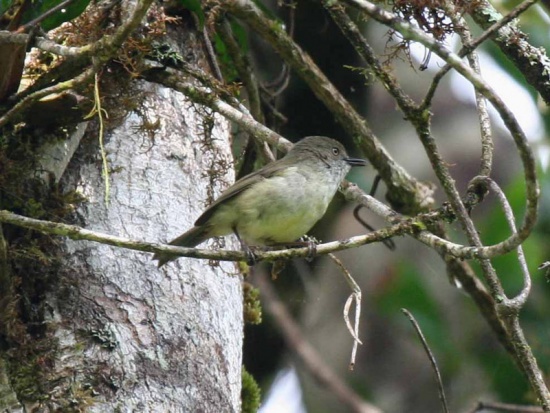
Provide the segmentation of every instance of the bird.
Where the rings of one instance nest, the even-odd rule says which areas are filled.
[[[334,139],[322,136],[309,136],[297,142],[285,156],[242,178],[226,189],[198,218],[191,229],[169,242],[170,245],[192,248],[213,237],[235,234],[248,257],[251,253],[249,246],[275,246],[294,242],[306,234],[325,213],[330,202],[352,166],[363,166],[367,164],[366,160],[349,157],[343,145]],[[156,252],[152,258],[158,261],[158,268],[179,257],[165,252]]]

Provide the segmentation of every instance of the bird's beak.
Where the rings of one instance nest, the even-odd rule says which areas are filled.
[[[367,161],[362,159],[356,158],[344,158],[344,161],[348,163],[349,165],[354,166],[363,166],[367,165]]]

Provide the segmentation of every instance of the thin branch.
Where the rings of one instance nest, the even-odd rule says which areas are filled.
[[[90,67],[82,73],[74,78],[37,91],[28,95],[21,100],[3,115],[0,118],[0,128],[13,121],[25,110],[32,106],[33,103],[48,95],[65,91],[69,89],[74,89],[89,82],[93,79],[95,72],[95,67]]]
[[[240,47],[234,37],[229,21],[225,19],[218,24],[218,32],[224,43],[225,44],[241,80],[246,90],[251,114],[259,123],[264,123],[264,116],[261,107],[261,102],[258,84],[251,62],[248,56],[242,52]]]
[[[447,403],[441,375],[435,358],[416,320],[412,314],[406,309],[402,307],[402,311],[407,317],[413,326],[430,361],[436,380],[438,388],[439,397],[442,404],[443,410],[445,413],[449,413],[449,411]]]
[[[497,309],[502,319],[506,326],[512,344],[516,350],[516,357],[538,397],[544,411],[550,411],[550,394],[541,371],[519,323],[519,311],[526,301],[530,292],[531,284],[531,280],[521,245],[517,249],[517,254],[524,280],[524,286],[522,290],[516,297],[509,299],[505,296],[503,292],[501,297],[495,297],[499,305]],[[472,183],[474,186],[479,181],[488,185],[492,191],[496,193],[498,198],[505,213],[506,219],[513,233],[516,231],[513,213],[506,197],[498,185],[491,179],[487,177],[477,177]]]
[[[227,48],[232,60],[246,91],[251,114],[253,118],[263,125],[266,121],[261,107],[261,101],[258,83],[252,68],[252,64],[247,55],[243,53],[233,35],[230,23],[227,19],[223,19],[218,26],[218,32]],[[261,157],[261,160],[266,163],[275,160],[275,157],[265,142],[258,142],[254,140],[254,147]],[[247,145],[247,150],[251,150],[251,147]]]
[[[166,70],[161,72],[154,70],[142,73],[146,80],[155,82],[181,92],[195,102],[209,107],[234,122],[261,141],[265,141],[284,151],[288,151],[292,145],[290,141],[258,122],[248,113],[242,112],[226,102],[211,90],[198,86],[192,84],[184,79],[179,72],[168,67]]]
[[[525,337],[524,333],[519,323],[519,319],[516,313],[509,316],[504,315],[502,318],[507,327],[511,341],[514,346],[523,371],[526,375],[528,380],[536,395],[538,401],[545,412],[550,412],[550,393],[547,386],[542,372]]]
[[[486,101],[481,93],[475,90],[476,106],[480,125],[481,147],[481,162],[479,175],[484,176],[489,176],[492,169],[494,146],[492,136],[491,124]],[[467,45],[471,44],[472,37],[466,21],[456,9],[456,6],[451,2],[444,2],[446,10],[452,21],[455,27],[461,27],[457,32],[461,39],[463,44]],[[467,58],[470,66],[474,72],[481,76],[481,72],[478,55],[472,48],[467,54]]]
[[[462,49],[457,54],[458,56],[463,57],[467,55],[478,47],[496,32],[501,29],[526,10],[533,4],[537,2],[537,0],[526,0],[501,19],[488,28],[482,35],[473,41],[464,42]],[[445,64],[435,76],[427,94],[421,106],[421,107],[426,108],[430,105],[436,90],[443,77],[449,72],[452,67],[450,64]]]
[[[536,89],[541,95],[546,104],[550,104],[550,61],[544,48],[535,47],[528,42],[528,36],[511,23],[498,29],[496,36],[493,36],[493,40],[510,62],[516,66],[523,75],[528,83]],[[498,17],[502,17],[489,1],[485,0],[476,1],[476,7],[472,8],[469,13],[476,23],[484,29],[491,30]],[[530,5],[528,0],[526,6]]]
[[[442,219],[441,212],[435,212],[422,214],[414,218],[401,220],[392,210],[377,200],[363,193],[362,204],[371,210],[380,214],[393,222],[397,222],[390,226],[364,235],[357,236],[341,241],[335,241],[316,245],[316,254],[321,255],[353,248],[387,239],[399,235],[410,235],[446,255],[455,253],[466,258],[478,258],[475,254],[477,248],[467,247],[444,240],[425,230],[424,220],[430,222]],[[247,259],[241,251],[217,251],[178,247],[127,239],[81,228],[77,226],[34,219],[15,214],[9,211],[0,210],[0,222],[11,224],[44,233],[66,236],[76,240],[87,240],[144,252],[165,252],[177,256],[225,261],[242,261]],[[310,253],[308,247],[275,251],[255,252],[258,261],[271,261],[301,257],[307,257]],[[363,192],[354,185],[347,185],[347,193],[353,195],[353,191]]]
[[[537,2],[539,0],[525,0],[496,22],[490,26],[474,41],[467,43],[463,46],[463,53],[466,54],[478,47],[484,42],[493,36],[502,29]]]
[[[516,413],[543,413],[542,408],[535,406],[529,406],[513,404],[494,402],[479,402],[476,408],[471,412],[474,413],[485,411],[494,411]]]
[[[32,46],[44,51],[54,54],[66,57],[75,57],[80,55],[89,50],[89,48],[76,47],[64,46],[57,43],[44,37],[38,36],[34,38]],[[17,33],[6,31],[0,31],[0,44],[14,43],[17,44],[27,45],[31,35],[24,33]]]
[[[531,279],[525,258],[522,246],[520,245],[517,249],[517,255],[523,277],[524,286],[519,294],[515,297],[511,299],[506,298],[501,302],[501,306],[505,306],[517,313],[524,305],[529,295],[531,288]],[[515,218],[511,207],[505,195],[499,185],[493,180],[489,178],[479,177],[472,181],[472,185],[478,182],[485,182],[496,195],[504,212],[506,220],[513,234],[517,231],[515,223]]]
[[[205,46],[206,54],[212,70],[215,76],[218,81],[223,81],[223,75],[220,67],[218,63],[217,56],[214,50],[211,40],[210,35],[208,31],[207,24],[203,24],[201,30],[201,23],[199,18],[194,12],[193,14],[196,30],[202,35],[204,46]]]
[[[374,51],[357,26],[351,19],[345,10],[344,6],[340,3],[329,0],[321,0],[324,6],[330,14],[334,21],[362,59],[367,63],[377,78],[378,78],[385,88],[395,100],[404,114],[406,115],[416,108],[415,102],[402,89],[393,75],[381,65]]]
[[[176,256],[205,259],[211,259],[223,261],[246,261],[247,257],[242,251],[218,250],[212,250],[178,247],[167,245],[133,240],[86,229],[77,226],[25,217],[5,210],[0,210],[0,222],[37,231],[43,233],[64,236],[74,240],[86,240],[128,249],[145,252],[166,253]],[[323,255],[333,252],[357,247],[363,245],[378,242],[389,237],[416,230],[409,222],[404,222],[374,232],[340,241],[335,241],[316,245],[316,255]],[[271,251],[255,251],[255,256],[258,261],[274,261],[309,256],[311,252],[308,247]]]

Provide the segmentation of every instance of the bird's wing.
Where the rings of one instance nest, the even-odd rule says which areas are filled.
[[[230,199],[249,188],[257,182],[278,174],[282,170],[288,166],[280,160],[269,164],[254,172],[245,176],[226,189],[218,199],[208,208],[204,212],[195,222],[195,226],[200,226],[206,223],[216,211],[219,206]]]

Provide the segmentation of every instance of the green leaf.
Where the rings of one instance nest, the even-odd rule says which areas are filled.
[[[252,0],[253,3],[269,18],[273,20],[280,20],[264,3],[262,0]]]
[[[249,49],[249,44],[248,37],[247,33],[245,29],[242,25],[235,21],[231,21],[230,23],[233,34],[243,54],[247,53]]]
[[[222,38],[216,33],[213,38],[213,43],[224,77],[228,82],[232,82],[238,78],[238,74],[236,70],[232,59]],[[242,54],[247,54],[249,47],[249,43],[246,30],[241,25],[234,21],[230,21],[231,29],[234,37]]]
[[[41,25],[44,30],[50,30],[59,26],[63,23],[71,20],[77,17],[82,14],[90,2],[90,0],[76,0],[66,7],[64,12],[61,11],[54,14],[43,21]],[[54,1],[47,1],[50,3],[55,3],[55,6],[61,2],[58,0]],[[51,9],[54,5],[51,5],[47,10]]]
[[[198,17],[199,21],[200,29],[202,29],[204,25],[205,17],[204,13],[201,6],[201,1],[199,0],[181,0],[182,4],[184,7],[192,12]]]
[[[41,27],[46,31],[51,30],[59,26],[63,23],[71,20],[79,16],[86,8],[90,2],[90,0],[75,0],[59,11],[50,16],[49,16],[40,23]],[[27,23],[39,17],[61,3],[63,0],[38,0],[33,2],[32,6],[25,14],[23,20],[23,24]]]
[[[14,2],[16,0],[0,0],[0,17],[9,9]]]

